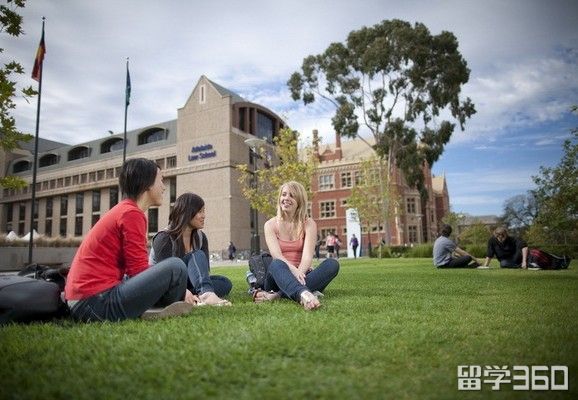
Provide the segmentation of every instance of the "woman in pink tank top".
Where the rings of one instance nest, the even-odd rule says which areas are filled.
[[[254,293],[254,302],[259,302],[276,299],[280,297],[288,297],[299,303],[307,310],[317,309],[321,305],[318,298],[330,282],[335,278],[339,270],[339,263],[334,259],[326,259],[316,268],[312,269],[312,263],[317,235],[317,229],[316,224],[312,219],[307,217],[307,194],[302,184],[292,181],[283,184],[279,190],[277,205],[277,215],[266,222],[264,228],[267,246],[273,259],[269,267],[265,284],[265,291],[258,291]]]

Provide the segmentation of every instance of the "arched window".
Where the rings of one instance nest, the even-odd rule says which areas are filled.
[[[122,150],[124,146],[123,145],[123,139],[119,138],[112,138],[107,140],[101,144],[101,149],[100,153],[102,154],[104,153],[108,153],[113,151]]]
[[[27,171],[31,169],[31,162],[27,160],[17,161],[13,166],[13,173],[17,173]]]
[[[68,161],[71,161],[84,158],[89,157],[90,153],[90,148],[86,146],[79,146],[74,148],[68,152]]]
[[[55,154],[47,154],[40,157],[39,162],[39,166],[40,168],[45,167],[52,165],[54,165],[58,163],[58,156]]]
[[[142,145],[159,141],[162,141],[166,139],[166,130],[159,128],[152,128],[145,131],[138,135],[138,145]]]

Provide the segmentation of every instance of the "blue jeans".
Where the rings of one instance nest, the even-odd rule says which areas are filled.
[[[187,281],[186,267],[182,260],[175,257],[171,257],[151,266],[139,274],[125,280],[116,286],[103,292],[77,302],[71,309],[71,316],[76,320],[85,322],[96,321],[119,321],[127,319],[135,319],[139,317],[148,309],[154,306],[165,306],[184,298]]]
[[[266,279],[264,285],[265,290],[281,291],[283,295],[299,302],[301,293],[306,290],[323,292],[328,285],[337,275],[339,271],[339,263],[334,259],[326,259],[316,268],[306,274],[305,285],[300,284],[290,270],[286,263],[278,259],[274,259],[269,266]]]
[[[205,254],[202,250],[197,250],[186,254],[183,258],[183,260],[187,266],[188,282],[188,288],[195,294],[202,294],[206,292],[213,292],[219,297],[223,297],[229,294],[232,288],[232,283],[227,277],[216,275],[210,275],[209,263]]]

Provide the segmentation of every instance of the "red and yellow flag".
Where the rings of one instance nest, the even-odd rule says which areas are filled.
[[[32,72],[32,79],[39,81],[42,73],[42,68],[45,52],[46,54],[46,48],[44,38],[44,27],[42,33],[42,34],[39,46],[37,51],[33,69]]]

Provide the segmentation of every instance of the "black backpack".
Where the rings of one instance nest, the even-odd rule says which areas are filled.
[[[250,271],[254,274],[255,280],[250,283],[252,289],[263,289],[265,280],[267,275],[268,268],[272,261],[272,256],[266,252],[262,252],[262,253],[251,257],[248,262]]]
[[[60,270],[58,270],[35,264],[27,267],[17,275],[6,275],[0,276],[0,326],[12,322],[20,322],[43,321],[64,317],[69,314],[68,307],[61,297],[61,293],[64,288],[65,278]]]

